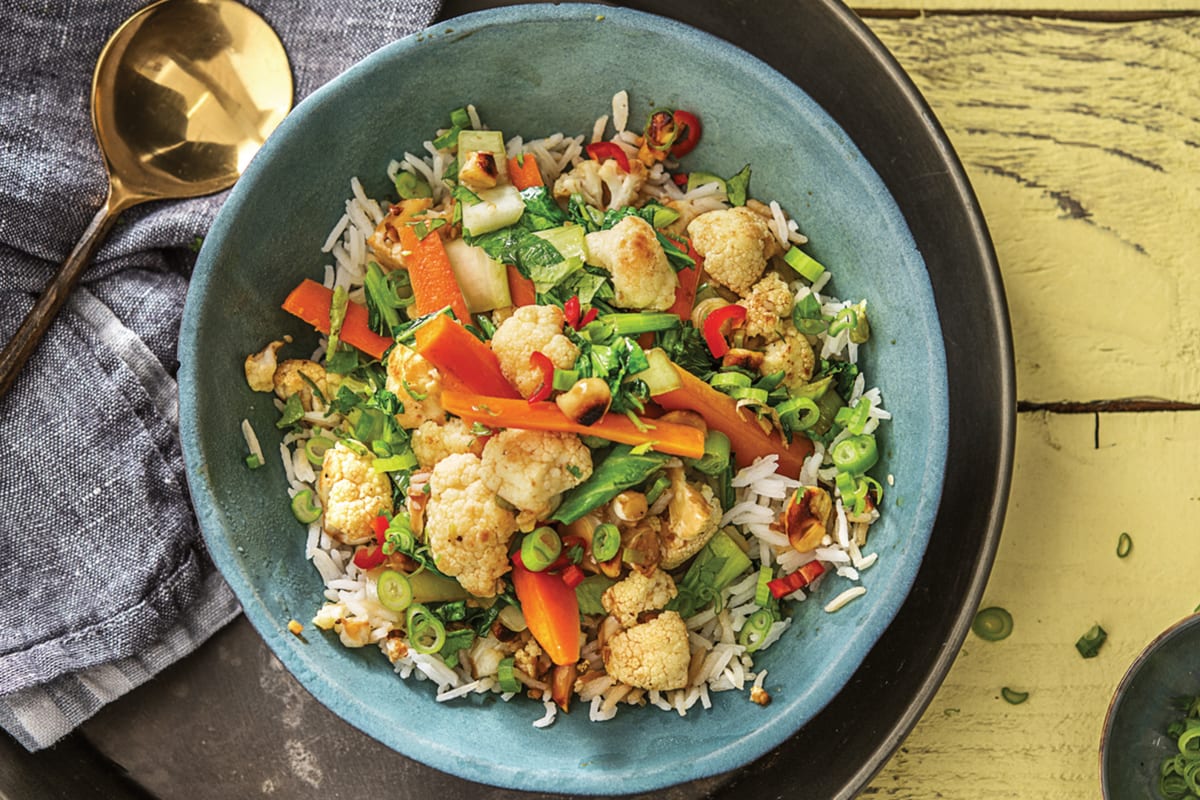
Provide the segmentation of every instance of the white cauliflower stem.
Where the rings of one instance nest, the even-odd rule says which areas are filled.
[[[606,672],[619,681],[643,689],[663,691],[682,688],[687,684],[690,655],[687,628],[681,616],[676,611],[665,611],[651,621],[636,625],[613,636],[602,651]]]
[[[430,493],[425,512],[425,534],[439,570],[457,579],[464,589],[478,597],[493,597],[502,587],[501,577],[510,570],[506,545],[517,527],[513,513],[498,505],[495,495],[482,481],[482,463],[478,457],[470,453],[451,455],[439,461],[430,478]]]
[[[743,296],[758,281],[766,267],[768,258],[776,251],[778,245],[766,221],[745,206],[706,212],[696,218],[687,226],[694,248],[704,259],[705,272],[715,281]]]
[[[674,581],[669,574],[661,570],[656,570],[648,577],[633,569],[626,578],[608,588],[602,595],[601,602],[606,611],[613,616],[625,627],[631,627],[637,624],[638,615],[643,612],[662,609],[678,592]]]
[[[373,520],[381,513],[391,514],[393,510],[391,481],[385,473],[376,472],[372,467],[373,456],[361,456],[340,442],[325,452],[317,487],[324,511],[324,529],[330,536],[348,545],[362,544],[374,537]]]
[[[518,521],[523,529],[530,529],[554,509],[562,493],[576,486],[592,474],[591,453],[576,435],[530,430],[508,429],[491,438],[483,450],[481,476],[486,487],[521,512]]]
[[[615,305],[621,308],[660,311],[665,310],[673,304],[678,281],[652,226],[640,217],[628,216],[611,229],[589,233],[586,238],[588,250],[592,262],[612,273],[615,292]]]
[[[556,368],[569,369],[573,367],[579,352],[575,344],[562,334],[564,318],[562,310],[555,306],[528,305],[519,308],[497,328],[491,343],[492,349],[498,358],[503,375],[526,398],[534,394],[544,378],[541,373],[530,364],[532,352],[539,351],[549,358]]]

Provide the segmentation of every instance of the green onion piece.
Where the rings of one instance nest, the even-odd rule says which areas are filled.
[[[834,464],[839,470],[856,474],[863,474],[878,462],[878,451],[875,437],[870,434],[859,434],[842,440],[833,447],[830,454]]]
[[[1082,657],[1086,659],[1095,657],[1106,640],[1107,636],[1106,632],[1100,625],[1096,624],[1091,627],[1086,633],[1077,640],[1075,647]]]
[[[431,654],[439,652],[445,643],[446,635],[444,624],[424,605],[417,603],[413,603],[407,608],[406,625],[408,636],[408,644],[415,651],[422,654]]]
[[[858,315],[856,310],[852,308],[844,308],[836,314],[828,329],[830,335],[835,336],[845,330],[852,330],[858,323]]]
[[[413,601],[413,589],[406,575],[396,570],[387,569],[380,573],[377,579],[377,593],[381,604],[386,608],[395,612],[405,611]]]
[[[813,399],[806,397],[792,397],[776,406],[775,408],[781,420],[794,431],[805,431],[813,427],[818,421],[821,415],[820,408]]]
[[[568,391],[580,380],[580,373],[576,370],[555,369],[553,376],[552,386],[555,391]]]
[[[325,454],[335,444],[332,440],[320,435],[315,435],[305,441],[304,450],[306,458],[312,465],[317,466],[322,465]]]
[[[322,514],[321,506],[316,504],[314,494],[311,490],[306,489],[297,493],[291,500],[291,510],[296,519],[303,524],[309,524],[316,521]]]
[[[645,493],[647,504],[651,506],[657,501],[662,494],[670,485],[670,479],[665,475],[660,474],[654,481]]]
[[[688,461],[696,470],[708,476],[716,476],[724,472],[731,458],[731,442],[728,436],[720,431],[710,428],[705,435],[704,448],[704,454],[701,458]]]
[[[758,389],[751,387],[739,387],[727,392],[730,396],[737,400],[744,400],[762,405],[768,404],[769,394],[766,390]]]
[[[1183,732],[1178,739],[1178,747],[1181,754],[1191,760],[1196,759],[1200,759],[1200,725],[1194,725]]]
[[[249,469],[254,470],[260,468],[263,464],[256,454],[249,454],[245,459],[245,463]]]
[[[644,333],[657,332],[679,327],[681,318],[676,314],[664,312],[630,312],[609,314],[605,315],[599,319],[614,336],[636,336]]]
[[[765,565],[760,568],[756,585],[755,598],[755,603],[762,607],[768,606],[772,598],[768,584],[773,579],[773,572],[770,567]]]
[[[838,411],[834,419],[835,424],[841,425],[855,435],[862,434],[869,417],[869,413],[873,403],[866,397],[862,397],[851,407],[844,407]]]
[[[561,553],[562,545],[560,537],[553,528],[546,526],[540,526],[523,538],[520,550],[522,562],[527,569],[534,572],[539,572],[543,571],[556,561]]]
[[[619,553],[621,546],[621,534],[616,525],[609,523],[602,523],[595,528],[592,535],[592,554],[597,562],[604,562],[610,560]]]
[[[461,107],[455,109],[450,112],[450,118],[452,126],[463,128],[471,128],[470,116],[465,107]]]
[[[329,316],[330,330],[327,342],[326,363],[335,355],[338,349],[340,331],[343,325],[349,304],[348,292],[344,286],[336,286],[332,295]]]
[[[1022,692],[1014,690],[1008,687],[1002,687],[1001,694],[1005,701],[1013,705],[1018,705],[1026,701],[1029,696],[1029,692]]]
[[[763,377],[754,383],[754,387],[766,390],[771,393],[778,388],[786,376],[786,370],[779,370]]]
[[[856,476],[848,472],[839,472],[836,477],[835,484],[838,494],[847,502],[856,495],[857,491],[858,483]]]
[[[729,371],[727,372],[716,372],[712,377],[709,382],[712,387],[727,393],[735,389],[744,388],[748,388],[752,386],[752,379],[747,375],[738,371]]]
[[[299,393],[294,393],[288,397],[285,402],[285,406],[281,413],[280,419],[276,423],[276,427],[282,429],[286,428],[299,422],[304,416],[304,410]]]
[[[401,472],[410,470],[417,466],[417,461],[414,453],[410,450],[406,450],[402,453],[383,458],[376,458],[372,464],[372,468],[376,473],[391,472]]]
[[[401,170],[395,175],[394,185],[399,197],[403,199],[428,198],[432,196],[431,188],[426,181],[407,171]]]
[[[1131,536],[1126,532],[1122,532],[1119,537],[1116,552],[1117,556],[1122,559],[1128,556],[1131,552],[1133,544]]]
[[[803,277],[811,282],[815,282],[825,273],[825,267],[801,250],[796,246],[791,246],[784,254],[784,261]]]
[[[975,635],[984,640],[993,642],[1002,640],[1008,637],[1013,631],[1013,619],[1011,615],[1006,609],[999,607],[989,607],[979,611],[973,620],[971,628]]]
[[[521,691],[521,685],[515,676],[514,671],[514,656],[508,656],[500,661],[497,670],[497,677],[500,689],[505,693],[515,693]]]
[[[763,608],[754,612],[745,622],[738,636],[738,643],[746,648],[746,653],[753,653],[760,648],[774,622],[774,615],[768,610]]]

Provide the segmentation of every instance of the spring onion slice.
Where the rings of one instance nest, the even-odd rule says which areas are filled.
[[[304,446],[304,450],[306,458],[313,466],[322,466],[324,457],[327,450],[335,444],[332,440],[320,435],[314,435],[305,441]]]
[[[423,604],[413,603],[407,608],[406,624],[409,646],[418,653],[425,654],[438,653],[445,643],[446,635],[444,624],[427,608]]]
[[[592,554],[596,561],[605,562],[611,559],[620,552],[621,544],[621,534],[617,526],[610,523],[602,523],[595,528],[592,535]]]
[[[1128,556],[1131,552],[1133,544],[1131,536],[1126,532],[1122,532],[1119,537],[1116,552],[1117,556],[1122,559]]]
[[[1023,692],[1014,690],[1008,687],[1002,687],[1001,694],[1003,699],[1010,704],[1014,705],[1018,705],[1026,701],[1030,695],[1028,691]]]
[[[256,454],[249,454],[245,459],[245,463],[249,469],[254,470],[264,465]]]
[[[1079,638],[1075,644],[1076,648],[1082,657],[1086,659],[1095,657],[1106,640],[1107,636],[1106,632],[1100,625],[1096,624],[1091,627],[1084,635]]]
[[[1006,609],[999,607],[990,607],[981,610],[977,613],[972,623],[972,631],[980,638],[986,641],[999,641],[1008,637],[1013,632],[1013,619],[1011,615]]]
[[[767,609],[758,609],[745,622],[738,636],[738,643],[746,648],[746,653],[753,653],[761,647],[774,621],[774,615]]]
[[[522,540],[520,549],[521,561],[528,570],[535,572],[541,572],[550,567],[558,558],[562,550],[562,542],[558,534],[552,527],[542,526],[527,534]]]
[[[376,590],[381,604],[386,608],[395,612],[405,611],[413,601],[413,591],[407,576],[395,570],[388,569],[381,572],[377,580]]]
[[[306,525],[316,521],[323,514],[320,506],[316,504],[313,490],[306,489],[299,492],[292,498],[291,505],[292,513],[299,522]]]
[[[711,377],[710,384],[712,387],[722,391],[729,392],[735,389],[746,388],[751,387],[752,382],[751,378],[742,372],[718,372]]]
[[[497,670],[497,677],[499,685],[502,691],[506,693],[515,693],[520,691],[521,685],[517,679],[514,672],[514,656],[508,656],[500,661]]]

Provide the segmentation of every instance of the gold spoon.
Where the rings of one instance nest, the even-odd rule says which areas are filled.
[[[110,180],[107,199],[0,356],[0,397],[7,392],[118,216],[125,209],[148,200],[185,198],[214,193],[232,185],[266,138],[290,110],[294,93],[289,61],[277,34],[259,15],[234,0],[161,0],[136,12],[112,35],[99,57],[92,83],[92,121]]]

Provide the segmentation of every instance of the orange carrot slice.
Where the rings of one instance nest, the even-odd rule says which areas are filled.
[[[457,282],[440,236],[434,231],[419,239],[413,227],[409,225],[401,225],[398,231],[413,290],[415,309],[418,315],[426,315],[449,305],[460,321],[467,322],[471,320],[462,292]]]
[[[508,158],[508,173],[510,181],[516,189],[521,190],[537,186],[543,186],[544,182],[535,157],[526,153],[523,158],[516,156]]]
[[[315,281],[306,278],[288,296],[282,305],[283,309],[308,323],[324,334],[330,333],[330,313],[333,292]],[[339,335],[342,341],[377,359],[381,358],[393,343],[393,339],[376,334],[370,327],[368,310],[363,306],[350,301]]]
[[[519,400],[520,395],[504,376],[497,357],[490,348],[459,324],[445,315],[438,315],[416,329],[414,350],[437,367],[442,376],[444,388]]]
[[[513,306],[517,307],[537,304],[536,292],[533,281],[523,276],[514,265],[506,265],[511,298]]]

